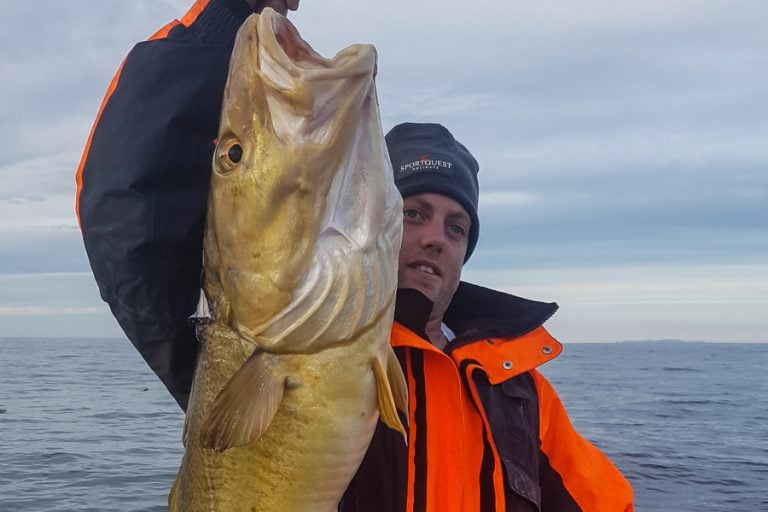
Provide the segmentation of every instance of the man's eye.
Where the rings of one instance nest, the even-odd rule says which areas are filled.
[[[418,211],[413,209],[405,209],[403,213],[404,217],[408,219],[418,219],[420,215]]]
[[[466,231],[464,227],[459,225],[452,225],[450,226],[449,227],[449,231],[453,234],[457,236],[462,236],[462,237],[466,235]]]

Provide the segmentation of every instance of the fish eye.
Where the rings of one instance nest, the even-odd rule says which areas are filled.
[[[217,167],[217,171],[221,174],[226,174],[234,170],[237,165],[242,161],[243,153],[243,148],[237,139],[233,137],[228,137],[223,140],[217,145],[216,152],[216,159],[219,164]]]
[[[242,147],[238,144],[233,144],[229,149],[227,154],[230,160],[234,163],[239,163],[242,157]]]

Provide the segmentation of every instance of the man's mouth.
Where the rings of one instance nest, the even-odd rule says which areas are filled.
[[[411,265],[411,268],[426,273],[426,274],[439,276],[441,275],[439,269],[436,267],[426,263],[420,262]]]

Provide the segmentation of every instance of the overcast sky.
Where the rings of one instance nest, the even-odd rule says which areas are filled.
[[[468,280],[536,299],[558,301],[562,309],[547,325],[564,342],[608,341],[671,338],[693,340],[768,342],[768,3],[763,0],[522,1],[371,0],[302,0],[302,8],[290,17],[307,41],[327,57],[352,42],[375,43],[379,54],[378,85],[384,130],[402,121],[430,121],[444,123],[477,156],[481,166],[480,243],[463,276]],[[0,117],[0,222],[0,336],[122,336],[93,283],[74,214],[74,174],[89,130],[109,81],[129,48],[172,19],[181,17],[192,0],[79,0],[75,2],[3,0],[0,4]]]

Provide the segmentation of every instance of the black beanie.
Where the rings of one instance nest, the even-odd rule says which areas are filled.
[[[385,137],[394,173],[395,184],[404,198],[413,195],[423,193],[435,193],[447,196],[455,200],[464,208],[471,218],[467,249],[464,262],[468,260],[476,245],[479,233],[479,222],[477,212],[479,192],[477,175],[479,168],[477,161],[462,144],[458,142],[446,128],[438,124],[403,123],[392,128]]]

